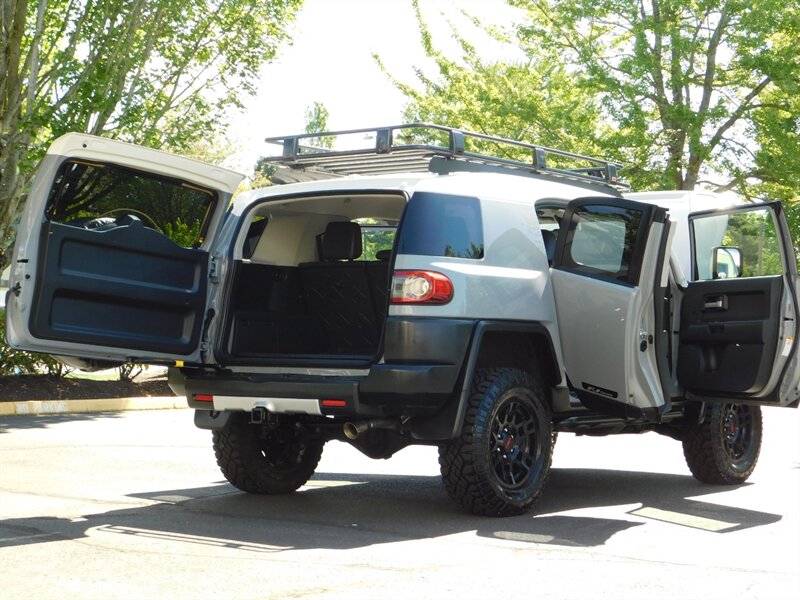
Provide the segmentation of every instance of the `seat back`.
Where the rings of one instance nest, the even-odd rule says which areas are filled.
[[[357,223],[336,221],[328,223],[322,239],[320,260],[325,261],[333,261],[344,260],[351,261],[362,255],[362,245],[361,228]]]
[[[355,261],[362,253],[362,243],[360,225],[350,222],[331,222],[327,226],[320,243],[321,261],[299,265],[301,279],[311,314],[322,319],[329,343],[327,351],[339,355],[347,354],[360,355],[373,353],[376,348],[381,325],[376,317],[369,278],[363,262]]]

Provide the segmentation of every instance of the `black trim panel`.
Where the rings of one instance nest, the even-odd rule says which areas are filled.
[[[448,401],[457,385],[475,322],[470,320],[397,317],[388,317],[386,324],[388,341],[383,363],[373,365],[365,377],[337,377],[290,374],[244,374],[225,372],[206,372],[186,370],[185,390],[192,408],[208,408],[208,404],[193,402],[192,394],[293,398],[337,398],[347,400],[347,408],[328,411],[332,414],[365,415],[403,414],[432,414]]]
[[[681,309],[681,323],[677,370],[678,380],[687,391],[698,393],[706,392],[713,395],[742,394],[758,396],[764,389],[770,377],[774,362],[783,294],[783,277],[769,277],[715,280],[691,282],[685,293]]]
[[[36,338],[115,347],[148,353],[166,353],[186,356],[192,354],[198,347],[206,300],[208,254],[202,251],[182,248],[161,234],[136,223],[101,232],[55,223],[43,225],[43,240],[37,287],[31,313],[30,330]]]

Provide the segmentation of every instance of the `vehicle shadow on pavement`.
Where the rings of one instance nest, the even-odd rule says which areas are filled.
[[[7,433],[12,430],[46,428],[67,421],[92,421],[111,418],[119,419],[124,417],[125,413],[121,411],[109,411],[105,412],[69,413],[29,415],[14,415],[0,418],[0,434]]]
[[[0,521],[0,546],[14,546],[103,535],[121,535],[258,552],[273,552],[289,549],[349,549],[397,541],[438,537],[474,531],[479,536],[512,541],[565,546],[589,547],[603,545],[616,533],[657,520],[679,527],[689,527],[719,534],[775,523],[783,518],[778,515],[699,501],[689,498],[730,489],[724,486],[704,486],[688,476],[607,470],[554,469],[543,497],[528,515],[502,519],[472,516],[458,509],[445,495],[438,476],[359,475],[320,472],[298,493],[282,496],[258,496],[242,493],[225,483],[199,488],[128,494],[132,497],[156,502],[150,505],[85,515],[77,520],[36,517]],[[603,516],[563,514],[580,509],[597,509]]]

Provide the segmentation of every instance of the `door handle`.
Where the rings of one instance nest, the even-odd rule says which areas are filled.
[[[727,309],[727,298],[724,294],[719,296],[715,296],[707,297],[704,302],[704,309],[711,310],[723,310]]]

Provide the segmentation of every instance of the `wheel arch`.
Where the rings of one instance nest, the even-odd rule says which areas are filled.
[[[544,324],[540,322],[487,321],[476,323],[460,376],[450,401],[437,415],[417,423],[412,429],[415,438],[431,440],[447,440],[456,437],[461,428],[467,408],[471,384],[475,371],[480,368],[492,367],[520,369],[541,378],[547,390],[564,382],[564,378],[550,332]]]

